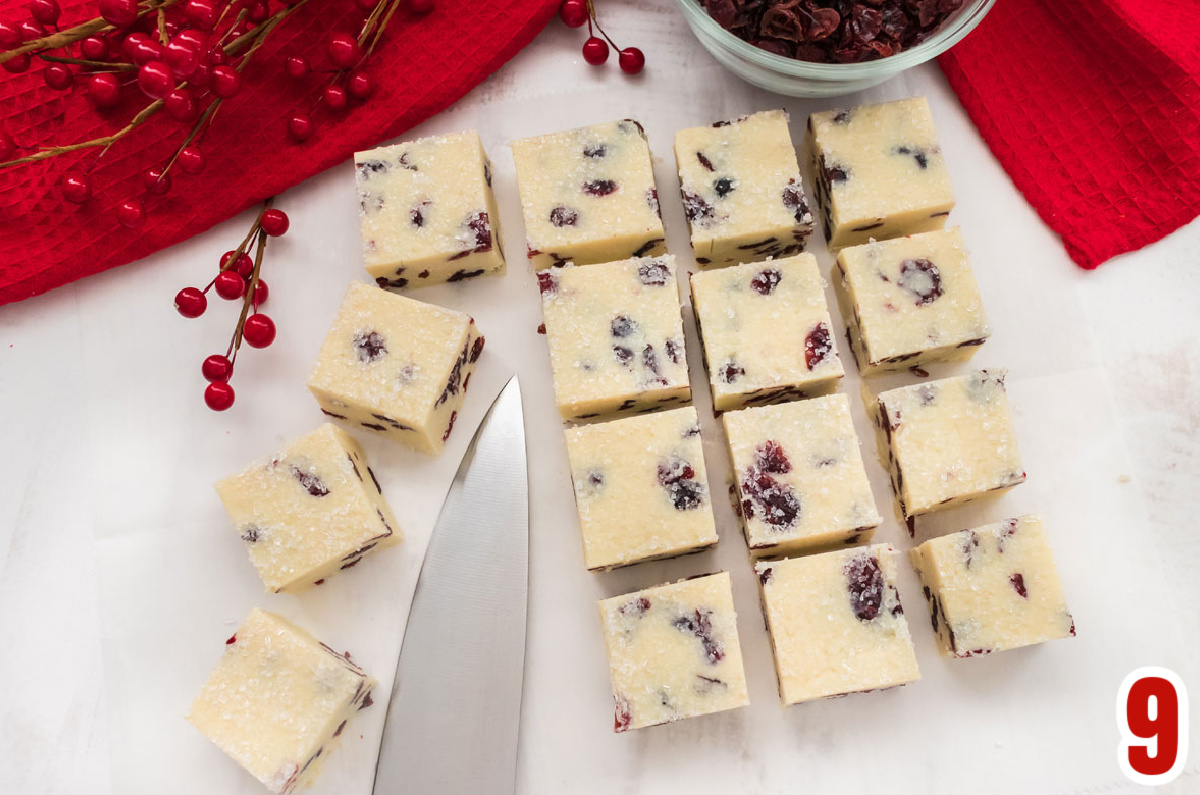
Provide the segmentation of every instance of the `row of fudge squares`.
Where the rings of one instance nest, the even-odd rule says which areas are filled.
[[[756,556],[799,553],[869,541],[881,520],[870,487],[846,395],[836,394],[811,399],[728,412],[721,416],[733,472],[732,494],[750,552]],[[564,431],[584,549],[584,565],[590,570],[602,570],[698,551],[718,543],[697,413],[692,406],[664,412],[572,427]],[[890,473],[900,513],[912,529],[914,517],[1008,490],[1024,479],[1002,372],[981,370],[966,375],[885,391],[873,403],[879,430],[879,456]]]
[[[760,599],[774,658],[779,696],[784,705],[902,686],[922,678],[897,585],[896,550],[882,544],[757,563]],[[729,574],[722,571],[603,600],[598,603],[614,698],[614,730],[620,732],[744,706],[748,700]],[[1075,628],[1040,518],[1024,516],[930,540],[910,551],[910,561],[919,576],[940,652],[959,659],[1075,636]]]
[[[380,286],[400,289],[505,271],[491,164],[476,131],[417,140],[355,154],[364,263]],[[644,128],[636,120],[624,119],[512,142],[530,261],[539,269],[573,262],[582,265],[666,253],[659,196]],[[955,201],[927,101],[919,97],[879,105],[813,114],[808,124],[812,171],[828,241],[832,248],[941,228]],[[697,263],[706,268],[783,257],[803,251],[813,225],[785,110],[772,110],[678,132],[674,146],[683,202]]]

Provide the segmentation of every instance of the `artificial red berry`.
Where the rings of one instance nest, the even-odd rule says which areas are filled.
[[[247,8],[247,21],[255,24],[263,22],[271,15],[267,3],[263,0],[259,0],[256,2],[250,3]]]
[[[185,7],[185,15],[195,26],[204,30],[211,30],[216,22],[218,13],[215,0],[190,0]]]
[[[308,76],[312,70],[310,64],[304,57],[292,55],[288,57],[285,62],[285,70],[288,76],[293,79],[299,80]]]
[[[303,142],[309,139],[313,132],[313,125],[309,116],[300,112],[296,112],[290,118],[287,126],[288,132],[292,139],[297,142]]]
[[[428,13],[434,8],[434,0],[407,0],[407,7],[410,12],[414,14],[420,15]]]
[[[157,42],[147,38],[138,42],[130,47],[129,55],[131,59],[135,64],[140,66],[154,61],[161,60],[163,55],[163,47]]]
[[[202,291],[194,287],[186,287],[179,291],[175,298],[175,309],[183,316],[187,318],[195,318],[201,316],[207,308],[207,299]]]
[[[264,212],[260,222],[261,227],[264,232],[273,237],[281,236],[287,232],[290,225],[290,221],[286,213],[281,210],[272,208]]]
[[[143,185],[149,194],[156,195],[163,195],[169,192],[171,185],[171,179],[169,175],[164,172],[162,167],[152,166],[144,171],[142,175]]]
[[[207,356],[202,365],[202,373],[205,379],[210,382],[227,382],[232,375],[233,365],[229,358],[218,354]]]
[[[215,411],[222,411],[226,410],[232,406],[235,398],[235,394],[232,386],[225,382],[212,382],[206,388],[204,394],[205,403],[211,409]]]
[[[108,43],[105,38],[97,36],[90,36],[81,41],[81,52],[84,58],[88,60],[98,61],[106,57],[109,51],[108,47]]]
[[[87,90],[89,99],[98,107],[111,107],[119,102],[120,94],[120,87],[117,77],[112,73],[99,73],[91,76],[88,82]]]
[[[244,296],[246,287],[245,280],[234,270],[224,270],[218,274],[214,281],[214,289],[219,296],[226,300],[235,300]]]
[[[12,158],[17,150],[17,145],[11,135],[4,130],[0,130],[0,162],[4,162]]]
[[[269,289],[267,283],[260,279],[256,285],[252,299],[252,303],[255,308],[265,303],[269,295]]]
[[[84,174],[66,174],[61,181],[61,189],[65,199],[76,204],[81,204],[87,201],[91,195],[91,186],[90,179]]]
[[[138,5],[137,0],[100,0],[99,9],[101,16],[114,27],[123,28],[132,24],[138,19]]]
[[[27,53],[21,53],[3,62],[2,66],[7,71],[14,74],[25,72],[30,68],[31,62],[31,56]]]
[[[204,50],[207,43],[207,37],[201,31],[190,28],[180,31],[177,35],[172,38],[172,42],[189,47],[199,54]]]
[[[226,251],[220,259],[220,265],[222,269],[235,271],[244,278],[248,278],[253,271],[254,264],[252,259],[247,252],[239,255],[233,265],[227,269],[226,266],[235,253],[234,251]]]
[[[5,21],[0,21],[0,50],[9,50],[18,46],[23,43],[21,34],[15,24]]]
[[[173,118],[179,121],[191,121],[196,117],[198,109],[194,96],[185,88],[174,88],[164,99],[164,105],[167,113]]]
[[[47,32],[45,28],[35,20],[27,19],[18,23],[18,28],[23,40],[27,42],[36,40],[45,36]]]
[[[119,222],[124,226],[131,229],[135,229],[139,228],[144,224],[146,216],[142,201],[135,199],[131,199],[121,204],[117,209],[117,217]]]
[[[337,110],[343,110],[347,105],[348,99],[346,90],[340,86],[335,85],[325,86],[323,93],[323,100],[326,105],[332,109]]]
[[[592,36],[585,41],[582,48],[583,56],[586,62],[592,65],[601,65],[607,60],[609,53],[609,47],[606,41],[598,37]]]
[[[48,87],[57,90],[65,90],[70,88],[74,82],[74,74],[70,68],[65,64],[57,63],[50,63],[43,69],[43,77]]]
[[[645,57],[643,52],[639,49],[635,47],[629,47],[619,51],[619,66],[621,70],[627,74],[636,74],[641,72],[645,65]]]
[[[585,0],[563,0],[559,10],[559,14],[564,23],[569,27],[574,28],[580,27],[588,21],[589,17],[589,12]]]
[[[369,75],[364,70],[355,70],[349,74],[347,81],[346,88],[349,94],[356,99],[361,100],[365,99],[373,92],[373,82]]]
[[[142,66],[138,73],[138,83],[140,88],[149,96],[156,99],[162,99],[170,92],[174,85],[174,77],[169,66],[161,61],[151,61]]]
[[[204,171],[206,164],[206,160],[201,150],[195,146],[186,146],[180,153],[177,161],[185,173],[193,175],[199,174]]]
[[[56,0],[33,0],[29,5],[29,9],[32,15],[36,20],[44,25],[52,26],[56,24],[61,14],[61,8]]]
[[[237,94],[240,88],[240,75],[233,67],[223,64],[212,67],[212,91],[218,97],[224,99],[230,98]]]
[[[337,68],[348,68],[354,65],[362,55],[362,50],[357,40],[352,35],[342,32],[332,34],[328,41],[326,49],[330,59]]]
[[[256,313],[248,316],[243,326],[243,338],[251,347],[260,349],[267,347],[274,341],[276,334],[275,324],[268,316]]]
[[[189,85],[201,89],[207,87],[211,82],[211,75],[212,65],[205,61],[201,61],[198,65],[189,79]]]
[[[187,80],[194,72],[199,63],[199,56],[197,50],[192,46],[176,38],[168,43],[163,50],[163,59],[177,78]]]
[[[132,61],[134,49],[142,43],[150,40],[148,34],[143,31],[133,31],[126,36],[120,43],[120,51],[128,58]]]
[[[229,58],[223,49],[217,48],[208,53],[207,58],[208,63],[214,66],[224,64],[228,62]]]

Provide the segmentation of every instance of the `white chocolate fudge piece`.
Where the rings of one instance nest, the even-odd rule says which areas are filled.
[[[871,492],[845,394],[836,394],[810,400],[725,413],[722,417],[728,441],[744,533],[752,554],[788,553],[869,540],[881,520]]]
[[[1076,635],[1041,519],[1028,515],[929,540],[908,552],[930,607],[931,622],[943,654],[961,658],[1021,647]]]
[[[614,701],[614,729],[617,733],[747,705],[748,699],[729,575],[719,572],[600,601],[599,608],[610,668]]]
[[[357,711],[371,704],[370,691],[375,682],[348,657],[336,652],[280,616],[255,608],[228,641],[223,655],[191,707],[188,721],[274,793],[290,793],[311,783],[315,776],[318,758],[327,752]]]
[[[874,105],[811,114],[808,127],[813,177],[829,247],[834,250],[850,245],[942,228],[954,203],[953,192],[927,100],[923,96]]]
[[[627,119],[512,142],[528,246],[528,255],[536,270],[572,262],[579,264],[602,263],[630,257],[652,256],[666,252],[657,190],[654,183],[649,148],[640,123]]]
[[[969,359],[992,333],[958,227],[842,249],[838,258],[834,280],[849,338],[860,371],[866,374],[935,361],[961,361]]]
[[[327,423],[277,454],[215,484],[215,488],[267,589],[274,592],[297,592],[356,565],[368,551],[393,545],[404,538],[392,511],[382,496],[381,488],[359,444],[345,432]]]
[[[606,569],[652,559],[671,557],[715,545],[717,538],[703,456],[698,417],[692,406],[661,413],[569,428],[565,432],[576,501],[583,536],[585,564],[589,570]]]
[[[786,705],[851,693],[897,687],[921,678],[896,584],[895,549],[885,544],[756,564],[761,598],[772,645],[781,700]]]
[[[491,185],[491,166],[477,132],[470,132],[427,138],[355,154],[356,180],[359,197],[363,251],[367,270],[380,286],[394,288],[416,287],[505,271],[505,262],[500,245],[499,216]]]
[[[684,345],[681,311],[673,257],[667,255],[580,267],[572,265],[538,274],[558,407],[563,419],[573,420],[638,412],[689,402],[691,396]]]
[[[789,256],[803,250],[814,224],[805,199],[798,163],[788,127],[788,116],[785,110],[772,110],[700,127],[685,129],[676,134],[674,147],[683,201],[697,263],[705,268]]]
[[[722,411],[810,396],[832,390],[845,373],[834,344],[834,335],[817,262],[811,254],[801,254],[791,258],[758,264],[747,264],[691,275],[691,292],[715,409]]]
[[[356,282],[348,290],[315,363],[307,386],[326,415],[362,426],[426,453],[439,454],[452,430],[472,373],[485,343],[471,316],[397,295]]]
[[[1004,382],[1006,370],[976,370],[968,374],[890,390],[877,395],[875,420],[879,433],[879,456],[889,472],[900,510],[912,536],[915,530],[914,516],[958,505],[989,493],[999,494],[1025,480]]]

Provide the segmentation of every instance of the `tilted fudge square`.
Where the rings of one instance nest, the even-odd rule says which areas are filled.
[[[316,776],[318,758],[327,752],[357,711],[371,704],[370,692],[375,683],[347,654],[339,654],[313,638],[310,634],[277,615],[256,608],[251,611],[240,628],[226,642],[225,652],[190,708],[188,721],[274,793],[290,793],[311,783]]]
[[[831,390],[845,374],[834,344],[834,334],[817,262],[810,253],[759,264],[747,264],[691,275],[692,304],[700,334],[715,410],[722,411],[815,395]]]
[[[572,420],[637,412],[688,402],[691,396],[684,345],[681,311],[673,257],[669,255],[655,258],[641,258],[581,267],[570,266],[537,273],[558,407],[563,419]]]
[[[705,268],[788,256],[803,250],[814,223],[805,198],[798,163],[791,139],[786,110],[773,110],[680,131],[675,138],[675,155],[681,182],[681,192],[697,263]]]
[[[955,200],[927,100],[923,96],[876,105],[814,113],[810,117],[808,127],[815,190],[824,221],[826,238],[831,249],[942,228]]]
[[[610,668],[614,701],[614,729],[617,733],[747,705],[748,699],[729,574],[718,572],[599,601],[599,608]]]
[[[780,696],[785,705],[851,693],[896,687],[921,679],[916,657],[896,585],[895,549],[885,544],[756,564],[763,606],[774,655]]]
[[[293,443],[281,452],[215,484],[219,496],[267,589],[276,592],[297,592],[356,565],[368,551],[396,544],[404,538],[392,511],[382,496],[381,489],[360,445],[345,432],[327,423]]]
[[[967,657],[1021,647],[1075,635],[1075,624],[1068,609],[1047,538],[1039,517],[1028,515],[930,540],[909,551],[910,560],[924,587],[923,591],[929,604],[931,620],[942,653],[956,657]]]
[[[992,333],[958,227],[845,248],[838,257],[834,280],[850,342],[860,371],[866,374],[935,361],[959,361],[969,359]]]
[[[491,184],[491,166],[477,132],[432,137],[358,153],[355,158],[364,257],[367,270],[381,287],[401,288],[456,281],[488,273],[503,273],[506,264],[500,245],[499,217]]]
[[[845,394],[838,394],[781,405],[751,408],[722,415],[729,446],[744,533],[752,554],[803,552],[836,544],[850,544],[868,540],[881,520],[870,489]]]
[[[914,516],[961,504],[989,493],[999,494],[1025,480],[1004,382],[1006,370],[978,370],[963,376],[942,379],[886,391],[876,396],[875,420],[879,433],[879,455],[889,472],[900,510],[912,536],[915,531]]]
[[[577,264],[602,263],[629,257],[652,256],[666,252],[657,190],[654,182],[649,149],[642,126],[634,120],[625,119],[512,142],[530,260],[537,270],[573,261]]]
[[[326,415],[360,425],[426,453],[440,454],[452,430],[472,373],[485,344],[471,316],[410,299],[361,283],[353,283],[349,289],[319,353],[307,386]]]
[[[718,542],[705,470],[697,412],[692,406],[656,414],[570,428],[565,433],[578,512],[583,536],[585,564],[590,571],[694,552]]]

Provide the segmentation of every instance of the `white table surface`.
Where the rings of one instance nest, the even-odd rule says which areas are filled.
[[[116,789],[111,783],[109,712],[102,644],[97,541],[106,532],[97,518],[128,512],[135,522],[145,501],[172,500],[176,491],[196,490],[166,477],[139,483],[101,476],[107,460],[132,460],[175,421],[207,424],[216,445],[227,432],[223,419],[195,411],[202,387],[197,368],[204,353],[223,347],[231,313],[190,325],[168,311],[173,291],[208,274],[214,259],[250,222],[245,214],[177,248],[0,310],[0,636],[0,792],[140,795],[140,789]],[[1156,245],[1112,261],[1093,273],[1077,272],[1059,250],[1047,256],[1048,265],[1068,274],[1072,312],[1091,329],[1117,426],[1101,432],[1121,439],[1128,453],[1128,485],[1140,497],[1146,520],[1129,528],[1128,545],[1153,548],[1161,558],[1161,579],[1188,647],[1171,661],[1192,685],[1193,726],[1200,697],[1196,652],[1200,645],[1200,582],[1194,574],[1200,543],[1194,520],[1196,485],[1200,480],[1200,359],[1194,346],[1200,337],[1200,222],[1194,222]],[[515,106],[547,108],[540,131],[554,130],[553,97],[576,88],[625,88],[632,97],[687,81],[711,80],[717,90],[740,94],[741,85],[721,74],[688,33],[672,5],[662,0],[648,7],[611,0],[598,5],[611,34],[645,49],[649,64],[645,78],[628,82],[612,63],[604,71],[588,67],[577,53],[583,37],[554,20],[532,45],[462,101],[453,114]],[[1052,237],[986,153],[971,162],[953,161],[956,185],[972,184],[971,194],[996,196],[994,224],[1015,240],[1031,240],[1044,249],[1055,247]],[[323,328],[303,331],[304,345],[293,343],[293,329],[282,328],[277,346],[239,373],[239,411],[257,411],[259,420],[271,421],[263,407],[295,384],[277,384],[283,373],[303,373]],[[281,198],[295,229],[275,255],[326,245],[306,236],[306,222],[316,223],[336,176],[318,176]],[[926,66],[899,78],[867,98],[921,92],[944,106],[937,115],[962,116],[935,66]],[[523,792],[567,791],[590,779],[584,768],[574,780],[539,777],[539,749],[523,747]],[[279,265],[272,282],[272,302],[329,304],[328,296],[317,299]],[[117,333],[109,340],[97,318],[139,323],[154,346],[129,346]],[[105,407],[123,403],[147,418],[147,426],[108,427]],[[352,248],[325,251],[340,270],[336,282],[362,277]],[[943,125],[946,150],[980,149],[967,126]],[[1194,739],[1189,771],[1170,791],[1197,792],[1200,757]],[[639,751],[621,791],[640,792],[638,770],[655,763]],[[544,625],[551,609],[534,601],[530,610],[532,634],[557,631]],[[742,792],[775,792],[764,774],[741,780]],[[1041,311],[1053,312],[1054,296],[1036,296],[1040,286],[1032,279],[1026,288]],[[573,639],[594,631],[589,615],[563,634]],[[508,279],[528,278],[524,261],[513,255]],[[769,684],[752,682],[752,697],[771,697]],[[1112,774],[1104,791],[1133,791]],[[646,739],[646,748],[665,753],[671,745]],[[787,101],[795,120],[810,105]],[[758,93],[753,109],[770,107],[771,99]],[[186,497],[179,506],[185,523],[192,506]],[[1095,711],[1111,721],[1108,701]],[[910,615],[920,617],[923,608],[911,603]],[[683,216],[668,211],[668,225]],[[821,734],[807,735],[820,748]],[[646,107],[645,95],[630,102]]]

